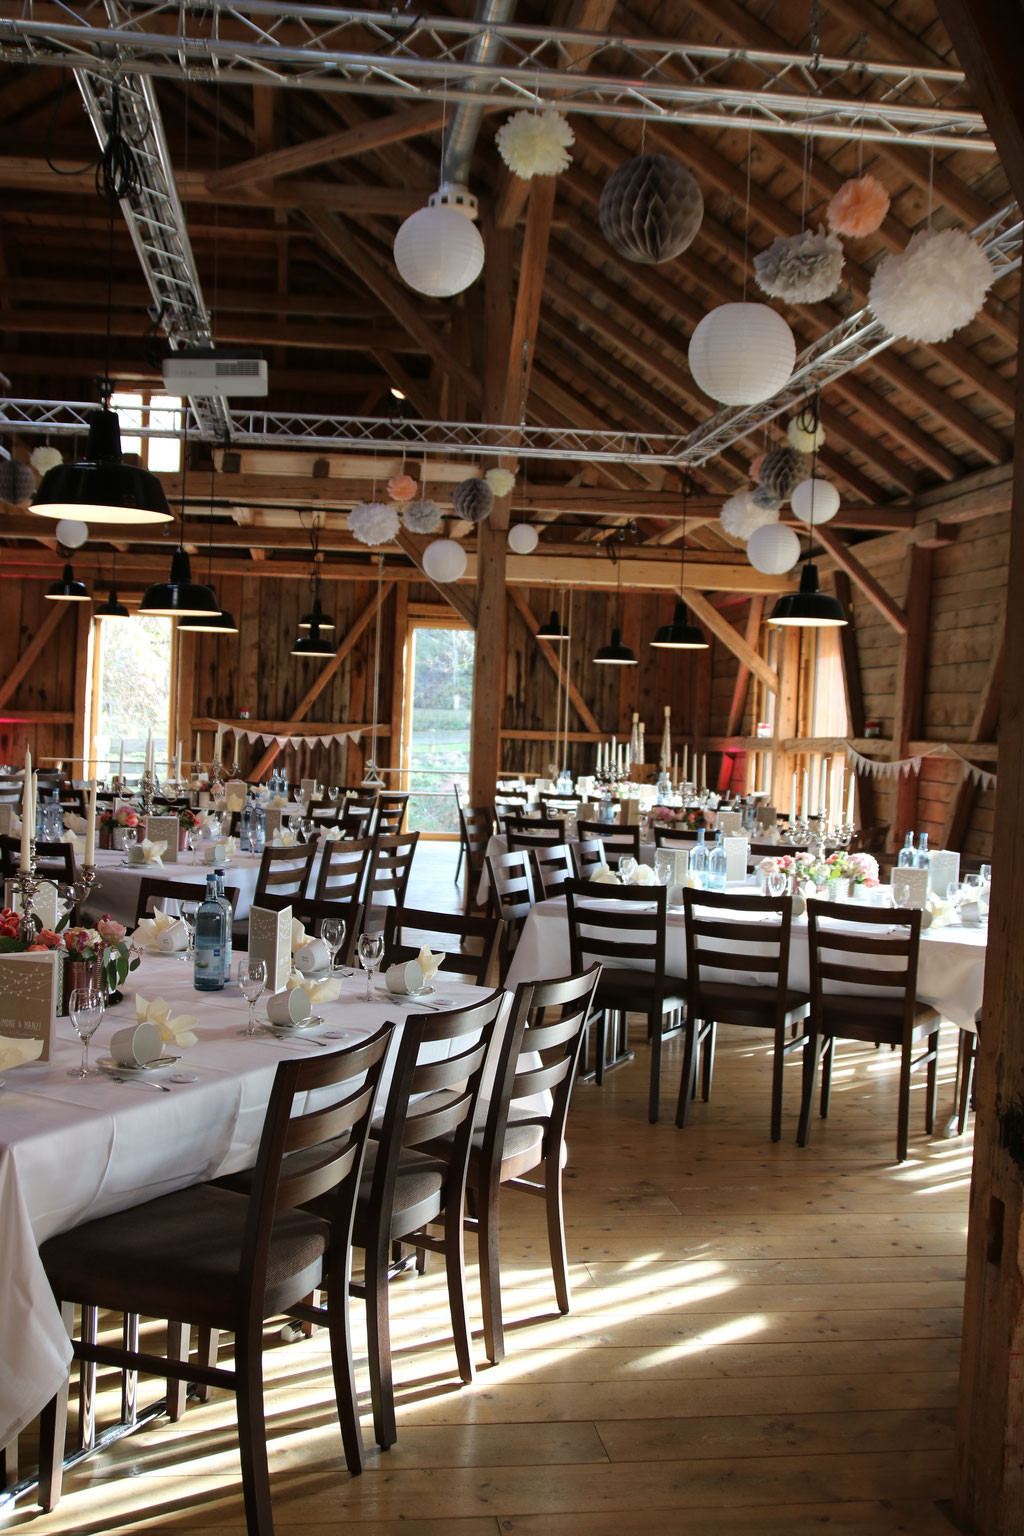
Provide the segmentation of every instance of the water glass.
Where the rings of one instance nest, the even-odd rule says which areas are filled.
[[[122,852],[127,856],[132,848],[136,845],[138,837],[137,828],[132,826],[124,826],[121,830],[121,838]]]
[[[333,804],[338,801],[340,790],[339,786],[334,785],[327,788],[327,799]]]
[[[196,901],[187,900],[180,903],[180,918],[186,930],[187,940],[187,948],[181,959],[186,963],[191,964],[194,959],[194,945],[197,914],[200,903]]]
[[[789,878],[785,871],[776,871],[768,874],[766,878],[766,887],[768,896],[776,899],[785,894]]]
[[[618,863],[618,871],[624,883],[630,883],[638,868],[638,861],[634,856],[630,855],[621,856]]]
[[[237,977],[240,988],[249,1005],[249,1016],[247,1028],[236,1032],[245,1037],[252,1037],[256,1032],[256,1002],[265,989],[267,981],[267,968],[265,960],[247,956],[240,959],[237,969]]]
[[[101,1022],[104,1011],[104,1001],[102,992],[97,986],[89,986],[71,991],[69,1002],[69,1017],[83,1047],[80,1068],[66,1073],[70,1078],[81,1079],[101,1075],[98,1069],[90,1068],[88,1056],[90,1040]]]
[[[304,843],[307,844],[312,840],[315,827],[315,821],[310,817],[304,817],[299,822],[299,829]]]
[[[383,933],[379,931],[373,933],[365,932],[358,939],[357,951],[360,965],[366,972],[366,986],[365,1001],[372,1001],[371,988],[372,977],[383,957],[384,943]]]
[[[330,951],[331,956],[330,975],[335,975],[337,953],[342,946],[346,935],[346,924],[341,918],[329,917],[322,921],[321,928],[321,936]]]
[[[660,886],[667,886],[672,883],[672,879],[674,872],[674,854],[666,850],[660,849],[655,851],[654,862],[655,882]]]
[[[195,827],[188,827],[185,831],[185,846],[186,850],[191,856],[191,862],[195,863],[197,860],[197,846],[200,839],[199,829]]]

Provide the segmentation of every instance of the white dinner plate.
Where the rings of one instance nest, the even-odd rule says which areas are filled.
[[[109,1072],[143,1075],[149,1072],[162,1070],[176,1063],[181,1059],[180,1054],[167,1053],[143,1065],[133,1065],[116,1062],[109,1056],[99,1058],[96,1065]]]

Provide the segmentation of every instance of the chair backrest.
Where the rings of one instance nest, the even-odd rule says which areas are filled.
[[[395,1025],[387,1022],[369,1039],[340,1050],[280,1062],[275,1074],[254,1171],[239,1272],[250,1289],[250,1310],[261,1317],[272,1231],[276,1214],[328,1196],[332,1230],[330,1242],[335,1264],[348,1266],[355,1206],[377,1093]]]
[[[543,1127],[542,1156],[559,1156],[585,1030],[602,967],[597,963],[581,974],[549,982],[521,982],[515,991],[508,1023],[497,1051],[495,1069],[481,1139],[481,1186],[488,1182],[493,1189],[499,1183],[504,1142],[511,1103],[518,1099],[532,1098],[546,1091],[551,1097],[550,1109],[531,1109],[528,1121],[517,1115],[517,1123],[531,1123]]]
[[[367,867],[364,899],[368,914],[373,904],[385,903],[390,897],[396,906],[401,907],[404,903],[413,860],[420,835],[418,831],[399,835],[380,835],[375,838]]]
[[[367,865],[373,848],[374,839],[367,837],[349,840],[325,840],[313,894],[316,900],[350,901],[362,899]]]
[[[583,802],[580,797],[542,794],[538,796],[542,817],[549,817],[558,812],[578,812]]]
[[[408,792],[381,791],[378,796],[377,805],[378,818],[377,823],[377,830],[386,835],[398,835],[402,832],[408,805],[409,796]]]
[[[363,926],[363,904],[357,900],[347,901],[321,900],[307,896],[291,898],[268,893],[263,900],[263,905],[273,910],[281,910],[287,906],[291,907],[293,915],[311,934],[320,935],[322,922],[328,918],[339,918],[345,925],[345,935],[337,957],[340,964],[353,966],[357,942]]]
[[[499,833],[503,835],[506,831],[506,821],[509,816],[520,817],[526,812],[528,802],[525,796],[517,796],[496,794],[494,801],[494,819]]]
[[[596,838],[585,838],[570,844],[569,849],[576,880],[586,880],[593,870],[606,863],[604,846],[601,840]]]
[[[534,877],[535,899],[539,900],[560,895],[567,881],[577,877],[572,861],[570,844],[561,843],[531,847],[529,853],[533,867]]]
[[[389,907],[385,915],[383,967],[417,958],[422,946],[428,943],[433,953],[438,953],[438,939],[450,938],[456,942],[450,947],[442,943],[443,958],[441,968],[447,976],[460,976],[478,985],[487,985],[503,935],[503,922],[495,916],[471,916],[407,908]]]
[[[278,848],[270,846],[264,848],[258,874],[256,888],[252,900],[254,905],[262,905],[263,897],[270,892],[282,896],[303,896],[306,892],[310,874],[317,852],[317,842],[302,846]]]
[[[341,799],[334,801],[324,798],[311,800],[306,809],[307,818],[313,820],[321,830],[340,825],[343,812]]]
[[[578,820],[577,827],[580,840],[598,838],[605,846],[607,855],[617,857],[630,854],[639,860],[640,852],[640,824],[619,824]]]
[[[487,855],[485,860],[491,899],[498,916],[507,922],[523,923],[536,898],[529,850],[520,849],[502,854]]]
[[[75,883],[77,878],[74,851],[71,843],[40,841],[35,843],[35,850],[37,871],[40,875],[71,885]],[[4,835],[0,839],[0,879],[11,879],[18,873],[20,853],[20,838]]]
[[[145,877],[139,882],[134,922],[136,927],[143,918],[150,915],[166,901],[190,901],[201,902],[205,894],[205,887],[196,883],[153,877]],[[236,914],[240,891],[238,886],[225,884],[224,895],[230,902],[232,913]]]
[[[478,871],[482,868],[483,860],[489,840],[494,834],[494,813],[490,806],[464,806],[461,802],[457,802],[462,846],[471,868]]]
[[[550,846],[565,842],[565,822],[557,818],[540,818],[518,817],[509,815],[505,819],[505,832],[508,851],[539,846]]]
[[[752,978],[745,986],[756,986],[766,992],[774,988],[779,1016],[784,1016],[790,953],[792,898],[712,892],[686,888],[683,892],[687,966],[687,997],[691,1014],[698,1018],[715,1018],[714,1012],[701,1012],[701,991],[708,986],[738,985],[733,978],[723,983],[721,972],[741,972]]]
[[[906,909],[878,909],[809,900],[807,904],[811,1010],[810,1021],[812,1029],[897,1043],[910,1038],[915,1014],[921,922],[921,911]]]
[[[604,966],[638,968],[638,984],[646,979],[642,972],[652,973],[655,993],[659,994],[664,990],[667,913],[667,889],[655,886],[609,886],[576,880],[568,883],[565,889],[570,942],[570,965],[574,973],[583,971],[596,960]]]
[[[684,849],[692,848],[695,844],[697,839],[697,833],[695,829],[686,829],[679,825],[665,824],[656,824],[654,828],[654,839],[656,847],[668,846],[673,848]]]
[[[376,808],[353,802],[345,802],[340,809],[336,823],[346,839],[358,840],[370,837],[376,814]]]

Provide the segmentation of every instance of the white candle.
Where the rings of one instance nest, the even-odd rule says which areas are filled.
[[[84,860],[85,866],[91,866],[95,864],[96,812],[97,800],[96,780],[93,779],[89,788],[86,818],[87,822]]]
[[[222,729],[219,725],[216,732],[214,754],[214,762],[219,766],[222,761],[222,743],[223,733]]]
[[[182,742],[179,738],[177,749],[177,753],[175,769],[175,776],[178,781],[181,781],[182,771]]]
[[[195,743],[194,761],[197,765],[200,761],[200,733],[196,732]]]
[[[673,784],[679,784],[679,762],[678,753],[673,753]]]
[[[855,774],[851,771],[848,782],[847,798],[846,821],[849,825],[853,826],[854,813]]]
[[[797,774],[795,769],[792,774],[790,805],[790,819],[791,823],[795,821],[796,817],[797,785]]]
[[[145,752],[145,773],[150,773],[153,745],[152,730],[150,729],[147,736],[147,740]]]
[[[27,873],[31,866],[31,841],[34,828],[34,809],[32,803],[32,779],[31,756],[30,749],[26,745],[22,806],[22,827],[20,853],[20,870]]]
[[[683,757],[683,782],[686,783],[688,776],[688,745],[684,744]]]
[[[707,763],[706,754],[702,754],[702,763],[701,786],[702,790],[707,790]]]
[[[124,739],[122,738],[120,743],[119,764],[118,774],[119,779],[123,781],[124,773]]]
[[[802,798],[801,805],[802,817],[806,821],[809,814],[809,782],[807,769],[804,769],[802,779]]]
[[[842,760],[837,764],[833,799],[834,813],[837,819],[842,815],[842,809],[844,801],[844,766]]]

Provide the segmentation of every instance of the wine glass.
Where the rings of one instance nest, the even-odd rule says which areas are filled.
[[[69,1000],[69,1017],[83,1047],[80,1068],[66,1073],[70,1078],[81,1079],[101,1075],[97,1069],[90,1068],[88,1056],[90,1040],[101,1022],[104,1011],[104,1001],[102,991],[94,985],[72,990]]]
[[[191,964],[194,959],[194,948],[195,932],[197,915],[200,903],[198,901],[187,900],[180,902],[180,917],[186,931],[187,939],[187,948],[181,959],[186,963]]]
[[[365,932],[358,939],[357,951],[360,964],[367,974],[365,1001],[372,1001],[371,990],[372,977],[383,956],[384,942],[383,933],[378,931],[373,933]]]
[[[332,977],[335,973],[337,953],[342,946],[346,935],[346,924],[341,918],[329,917],[322,921],[321,928],[321,936],[330,951],[331,956],[330,971]]]
[[[638,861],[634,856],[630,855],[621,856],[618,863],[618,871],[624,883],[630,883],[638,868]]]
[[[340,792],[340,787],[336,785],[328,786],[327,793],[327,798],[334,805],[338,800]]]
[[[121,839],[122,851],[126,858],[128,857],[132,848],[136,845],[138,838],[137,828],[134,826],[124,826],[121,830]]]
[[[267,980],[267,967],[264,959],[246,956],[239,960],[237,970],[237,979],[241,990],[249,1005],[249,1016],[247,1028],[237,1031],[240,1036],[251,1037],[256,1034],[256,1002],[266,988]]]
[[[766,886],[769,897],[776,898],[780,897],[785,893],[788,880],[787,874],[783,871],[773,871],[766,876]]]
[[[654,863],[655,879],[658,886],[667,886],[671,883],[674,870],[674,854],[667,850],[659,849],[655,853]]]
[[[197,862],[197,846],[199,839],[199,829],[193,826],[185,828],[185,846],[186,850],[191,856],[191,863]]]

